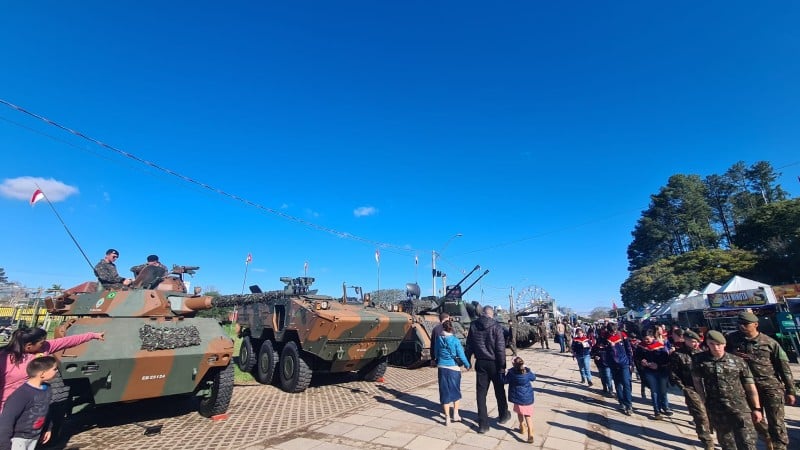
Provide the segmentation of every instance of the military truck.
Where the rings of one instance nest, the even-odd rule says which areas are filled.
[[[237,306],[237,336],[242,339],[237,365],[243,371],[252,373],[257,381],[264,384],[275,383],[286,392],[301,392],[307,388],[314,373],[339,373],[356,371],[362,380],[374,381],[383,376],[387,368],[387,357],[396,351],[411,325],[411,317],[406,313],[377,309],[369,302],[355,304],[348,302],[344,284],[342,299],[321,295],[309,289],[315,280],[311,277],[283,277],[279,280],[285,284],[284,289],[265,293],[257,286],[250,286],[251,295],[227,295],[215,298],[210,306]]]
[[[481,267],[477,265],[455,285],[446,287],[445,295],[440,297],[434,296],[419,298],[419,286],[415,284],[407,284],[407,300],[400,303],[401,309],[413,317],[413,325],[408,331],[397,352],[390,356],[390,362],[394,365],[410,368],[415,368],[429,363],[434,355],[431,354],[432,342],[431,336],[434,327],[439,324],[439,313],[446,312],[450,315],[454,327],[454,334],[465,344],[470,322],[476,320],[478,315],[474,305],[464,301],[463,297],[489,270],[485,271],[462,292],[461,284]]]
[[[194,274],[199,266],[173,266],[170,275],[163,268],[149,266],[142,270],[128,289],[104,289],[95,282],[87,282],[67,290],[57,297],[45,299],[46,308],[54,316],[62,316],[66,320],[55,330],[55,338],[88,332],[105,332],[105,341],[87,343],[55,353],[71,406],[121,402],[181,394],[191,394],[199,399],[198,412],[206,418],[225,413],[230,403],[233,387],[233,342],[215,319],[193,317],[212,298],[201,295],[197,287],[193,293],[188,293],[183,278],[184,274]]]

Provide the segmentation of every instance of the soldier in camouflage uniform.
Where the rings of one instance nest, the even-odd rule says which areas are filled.
[[[683,345],[677,346],[676,350],[670,354],[670,381],[683,391],[687,408],[693,418],[697,434],[707,450],[714,450],[714,442],[705,406],[693,383],[692,374],[692,357],[702,352],[700,348],[700,338],[698,334],[690,330],[683,331],[679,329],[673,331],[673,335],[683,338]]]
[[[727,350],[744,359],[749,365],[764,408],[766,421],[756,425],[756,431],[765,440],[768,449],[787,450],[789,441],[785,420],[784,401],[790,405],[794,404],[796,395],[793,377],[789,365],[788,357],[777,341],[758,331],[758,317],[751,312],[743,312],[738,315],[739,330],[729,335]]]
[[[118,250],[110,249],[106,252],[105,256],[94,268],[95,274],[104,289],[120,289],[131,284],[132,280],[121,277],[118,273],[115,262],[119,256]]]
[[[718,440],[723,450],[756,450],[756,435],[754,424],[763,421],[763,413],[754,381],[748,365],[742,358],[725,352],[726,338],[718,331],[711,331],[705,336],[709,351],[696,354],[693,358],[692,369],[693,383],[697,392],[704,401],[710,423],[717,433]]]

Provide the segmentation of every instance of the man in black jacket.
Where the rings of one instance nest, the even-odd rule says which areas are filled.
[[[476,384],[479,424],[478,433],[485,433],[489,430],[486,398],[490,382],[492,382],[498,407],[499,423],[504,423],[511,419],[503,383],[501,377],[506,367],[505,344],[502,327],[494,318],[494,309],[490,306],[485,306],[481,317],[471,324],[466,345],[466,355],[469,360],[475,355]]]

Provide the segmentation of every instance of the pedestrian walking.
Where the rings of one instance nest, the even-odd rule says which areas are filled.
[[[614,383],[610,365],[613,360],[607,339],[607,331],[603,328],[598,328],[598,333],[596,341],[591,350],[590,354],[596,365],[603,388],[604,397],[615,397]]]
[[[431,367],[436,367],[437,363],[436,359],[438,338],[442,336],[443,326],[444,321],[451,319],[449,313],[442,311],[439,315],[439,323],[433,329],[431,333],[431,361],[430,363]]]
[[[648,330],[640,344],[635,348],[635,361],[640,364],[642,377],[650,388],[651,392],[651,401],[654,412],[653,420],[660,420],[662,415],[671,416],[674,414],[669,407],[667,392],[667,387],[669,379],[669,354],[662,341],[657,340],[655,333],[659,330]]]
[[[695,388],[705,404],[711,426],[716,430],[718,440],[723,450],[756,450],[756,432],[753,424],[763,421],[761,404],[754,380],[748,364],[740,357],[725,352],[726,338],[719,332],[715,330],[707,333],[706,342],[710,351],[697,354],[693,360],[692,375]]]
[[[470,363],[459,340],[453,334],[453,324],[449,319],[441,323],[442,329],[441,335],[437,337],[437,353],[436,357],[438,373],[438,380],[440,403],[443,409],[445,425],[449,425],[451,421],[450,411],[452,407],[452,422],[461,422],[459,410],[461,396],[461,366],[470,370]]]
[[[692,417],[698,437],[703,444],[706,450],[714,450],[714,442],[705,406],[693,383],[692,374],[692,358],[703,351],[700,348],[700,338],[698,334],[690,330],[679,330],[673,330],[673,337],[679,340],[680,345],[675,344],[675,350],[670,356],[671,382],[682,390],[688,411]]]
[[[566,338],[565,331],[566,333],[566,328],[563,322],[560,319],[556,325],[556,340],[560,346],[560,353],[564,353],[566,350]]]
[[[534,391],[531,383],[536,380],[536,376],[529,368],[524,365],[524,360],[520,357],[516,357],[512,362],[512,367],[505,375],[505,382],[509,385],[508,396],[508,401],[514,404],[514,412],[517,413],[519,424],[519,432],[524,435],[527,435],[527,443],[534,443],[534,433],[532,419],[534,400]]]
[[[589,387],[593,386],[590,364],[591,358],[590,354],[591,350],[591,345],[582,328],[576,328],[576,336],[573,340],[571,347],[572,356],[577,362],[581,378],[581,383],[586,382]]]
[[[470,360],[475,356],[476,386],[476,392],[479,420],[478,433],[482,434],[488,432],[488,412],[486,399],[490,382],[493,386],[498,408],[498,420],[500,424],[507,422],[511,417],[508,407],[502,376],[506,368],[505,355],[505,344],[501,324],[494,319],[494,309],[490,306],[485,306],[481,317],[471,323],[467,339],[466,355]]]
[[[607,327],[608,335],[606,341],[608,344],[611,357],[609,361],[618,401],[622,412],[628,416],[632,415],[631,375],[633,370],[633,353],[631,345],[626,333],[618,330],[616,323],[610,323]]]
[[[728,336],[727,350],[745,360],[751,370],[764,412],[766,421],[756,423],[755,428],[759,435],[766,443],[768,448],[779,450],[788,449],[789,442],[785,419],[784,402],[792,406],[795,402],[795,386],[787,355],[778,342],[766,335],[758,331],[758,317],[751,312],[744,311],[738,315],[738,330]]]

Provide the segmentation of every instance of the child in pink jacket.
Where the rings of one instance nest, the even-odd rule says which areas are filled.
[[[0,412],[8,398],[15,390],[25,383],[28,377],[26,369],[29,362],[36,357],[49,355],[60,350],[74,347],[94,339],[104,340],[104,333],[96,333],[92,332],[59,338],[46,340],[46,331],[40,328],[27,328],[23,327],[16,330],[12,335],[8,345],[0,350],[0,374],[3,378],[0,383],[2,391],[0,398]]]

